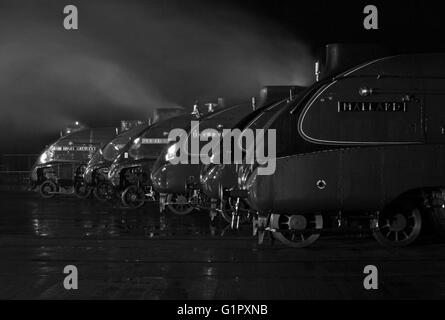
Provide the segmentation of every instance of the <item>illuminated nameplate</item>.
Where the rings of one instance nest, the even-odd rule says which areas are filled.
[[[338,101],[338,112],[407,112],[407,107],[406,102],[348,102]]]
[[[96,147],[94,146],[57,146],[52,149],[52,150],[56,151],[71,152],[94,152],[96,151]]]
[[[168,143],[168,139],[156,138],[145,138],[143,139],[142,140],[142,144],[166,144]]]

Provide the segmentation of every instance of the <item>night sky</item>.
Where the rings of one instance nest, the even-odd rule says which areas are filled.
[[[189,109],[195,100],[205,102],[223,96],[228,103],[247,100],[263,86],[270,84],[310,84],[313,80],[313,63],[322,54],[325,43],[342,42],[384,43],[402,52],[443,50],[445,29],[439,4],[416,1],[385,2],[353,1],[289,1],[285,0],[263,1],[240,0],[236,1],[159,1],[90,1],[0,1],[0,140],[3,152],[34,153],[56,138],[61,128],[76,120],[92,126],[117,126],[121,119],[146,119],[154,107],[182,106]],[[366,31],[362,26],[365,4],[375,4],[379,10],[379,30]],[[71,31],[63,29],[63,6],[73,4],[79,8],[79,29]]]

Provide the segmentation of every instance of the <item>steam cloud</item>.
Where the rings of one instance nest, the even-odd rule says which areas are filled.
[[[212,5],[207,2],[154,0],[145,2],[127,1],[75,1],[79,11],[79,30],[67,31],[63,29],[63,3],[39,1],[16,1],[2,4],[0,12],[0,140],[3,150],[22,152],[38,152],[51,136],[55,138],[59,130],[76,120],[95,126],[117,126],[120,119],[147,119],[152,108],[182,105],[187,108],[196,99],[204,101],[224,96],[228,102],[246,100],[257,93],[261,86],[271,84],[306,84],[312,80],[312,60],[308,48],[279,27],[251,16],[234,7]]]

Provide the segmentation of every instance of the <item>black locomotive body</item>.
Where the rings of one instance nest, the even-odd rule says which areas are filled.
[[[102,148],[104,144],[117,134],[117,128],[109,128],[90,128],[78,130],[72,133],[63,136],[44,150],[33,167],[31,173],[31,181],[33,189],[39,191],[42,196],[46,198],[50,198],[57,194],[74,194],[82,199],[90,195],[90,190],[82,178],[87,164],[95,152]]]
[[[150,176],[153,166],[165,146],[168,142],[168,137],[170,130],[190,126],[190,120],[195,117],[190,114],[182,114],[182,115],[167,119],[157,122],[146,128],[127,145],[124,151],[119,153],[111,165],[108,174],[108,180],[120,196],[123,204],[128,207],[135,208],[140,207],[147,201],[151,201],[155,200],[155,195],[153,191]]]
[[[168,159],[171,154],[176,154],[178,149],[185,150],[189,150],[189,146],[191,139],[191,131],[189,128],[188,133],[188,138],[184,144],[172,142],[166,147],[157,160],[153,169],[152,176],[153,185],[155,190],[160,193],[160,208],[162,212],[166,206],[174,213],[180,215],[188,214],[196,208],[215,209],[217,204],[201,192],[200,177],[201,170],[205,167],[203,163],[195,164],[171,164]],[[247,103],[224,108],[217,110],[198,119],[199,125],[199,130],[202,132],[209,129],[213,129],[221,134],[224,129],[231,129],[244,117],[253,111],[252,104]],[[200,148],[206,142],[200,141]],[[193,156],[191,151],[189,157]],[[211,214],[215,211],[211,209]],[[199,157],[201,155],[194,155]]]
[[[240,217],[246,222],[249,220],[251,209],[246,199],[241,199],[237,203],[235,198],[229,194],[238,188],[238,172],[239,164],[233,163],[230,164],[211,164],[203,167],[200,176],[200,182],[203,192],[207,198],[214,199],[218,199],[219,203],[218,210],[227,222],[231,223],[234,228],[239,225]],[[244,131],[247,129],[254,131],[258,129],[273,129],[277,126],[288,129],[287,133],[279,135],[279,139],[283,138],[287,140],[291,137],[287,134],[292,134],[292,124],[282,122],[289,120],[285,113],[289,106],[289,102],[295,99],[306,88],[299,86],[269,86],[263,88],[260,93],[259,106],[256,111],[248,115],[236,124],[235,128]],[[234,147],[242,150],[246,149],[241,140],[237,140]],[[232,216],[235,206],[238,214]]]
[[[297,247],[305,246],[315,241],[323,228],[323,217],[334,215],[341,221],[341,216],[363,214],[369,220],[370,226],[377,240],[386,245],[397,246],[407,245],[415,240],[419,234],[424,214],[431,213],[439,225],[443,225],[445,172],[443,168],[445,135],[443,103],[445,99],[445,54],[416,54],[393,56],[371,61],[315,84],[291,104],[287,116],[292,122],[291,147],[288,142],[277,141],[277,150],[286,145],[284,153],[277,152],[276,169],[273,175],[258,175],[258,168],[243,166],[239,171],[239,181],[249,203],[260,216],[256,224],[261,232],[265,230],[272,231],[274,236],[286,244]]]
[[[83,177],[86,184],[93,189],[94,196],[100,201],[111,200],[115,194],[114,189],[108,179],[108,174],[111,165],[116,158],[121,154],[128,151],[132,141],[148,128],[151,126],[148,124],[141,124],[123,132],[119,135],[111,140],[102,148],[95,153],[87,165]]]

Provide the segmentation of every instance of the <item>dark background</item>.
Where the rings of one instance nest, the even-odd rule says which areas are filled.
[[[432,1],[290,1],[286,0],[264,1],[243,0],[223,1],[172,0],[132,1],[71,1],[0,1],[0,133],[1,153],[37,153],[58,136],[60,130],[74,121],[80,121],[90,126],[118,126],[120,119],[146,119],[154,107],[182,106],[190,110],[195,99],[204,102],[222,97],[229,103],[247,100],[263,86],[270,84],[310,84],[313,80],[313,63],[320,58],[327,43],[337,42],[385,44],[400,52],[443,51],[445,30],[441,5]],[[63,29],[63,6],[73,4],[79,8],[79,29],[71,31]],[[379,10],[379,30],[364,30],[363,25],[363,8],[368,4],[375,4]]]

